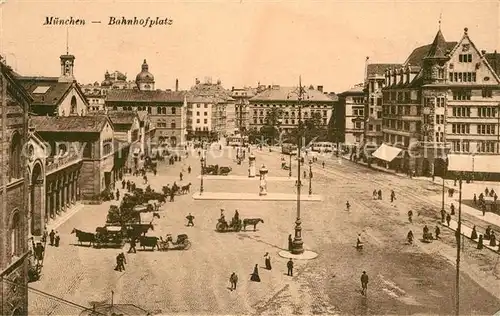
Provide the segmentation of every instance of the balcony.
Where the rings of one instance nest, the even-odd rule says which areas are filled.
[[[48,175],[55,172],[63,169],[74,164],[78,163],[83,160],[82,159],[81,155],[78,153],[71,153],[73,154],[68,154],[64,156],[62,156],[54,157],[54,156],[46,158],[46,165],[45,170],[46,175]]]

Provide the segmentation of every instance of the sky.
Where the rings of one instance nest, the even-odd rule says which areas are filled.
[[[324,85],[324,91],[340,93],[363,81],[366,56],[373,63],[403,63],[414,48],[431,43],[438,29],[441,15],[441,29],[447,41],[458,41],[462,37],[464,27],[468,27],[471,39],[480,50],[500,51],[500,2],[488,0],[470,1],[400,1],[268,0],[141,1],[97,0],[54,0],[48,1],[0,0],[0,52],[17,72],[23,75],[58,76],[60,72],[59,56],[66,53],[67,32],[69,53],[75,55],[75,78],[83,84],[103,81],[105,71],[119,70],[133,80],[140,71],[142,62],[146,58],[151,73],[155,76],[156,88],[173,89],[177,78],[181,89],[189,89],[198,77],[202,82],[209,76],[215,83],[219,78],[225,88],[275,84],[286,86],[297,86],[299,74],[306,85]],[[173,25],[148,28],[137,26],[108,26],[109,16],[133,18],[159,17],[173,19]],[[83,18],[87,23],[83,26],[44,26],[45,16]],[[91,20],[101,20],[102,24],[90,24]]]

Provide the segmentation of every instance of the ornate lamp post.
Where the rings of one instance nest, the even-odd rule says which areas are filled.
[[[202,194],[204,190],[203,184],[204,176],[203,178],[204,172],[204,166],[205,158],[202,156],[200,159],[201,170],[200,185],[200,195]]]
[[[301,157],[302,117],[302,102],[306,94],[307,94],[304,88],[301,84],[301,78],[299,75],[299,86],[297,90],[291,93],[297,95],[298,119],[298,125],[297,148],[297,211],[297,217],[295,223],[295,235],[292,244],[292,254],[299,255],[304,253],[303,242],[301,234],[301,222],[300,209],[301,183],[301,172],[300,168],[301,164]],[[291,95],[287,95],[287,99],[289,99]],[[309,99],[309,96],[306,97]]]
[[[312,164],[313,164],[312,160],[309,160],[309,195],[312,195]]]

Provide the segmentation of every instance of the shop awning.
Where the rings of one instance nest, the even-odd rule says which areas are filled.
[[[456,154],[448,154],[448,170],[451,171],[478,172],[496,173],[500,173],[500,155],[486,155]]]
[[[384,144],[383,144],[371,155],[379,159],[389,162],[390,162],[403,150],[398,148]]]

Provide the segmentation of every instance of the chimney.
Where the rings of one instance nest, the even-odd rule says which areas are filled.
[[[176,79],[175,86],[175,90],[177,93],[179,86],[179,81],[180,80]]]
[[[317,88],[318,91],[322,93],[323,93],[323,86],[322,85],[318,85]]]
[[[481,54],[484,56],[486,54],[486,50],[481,50]]]

